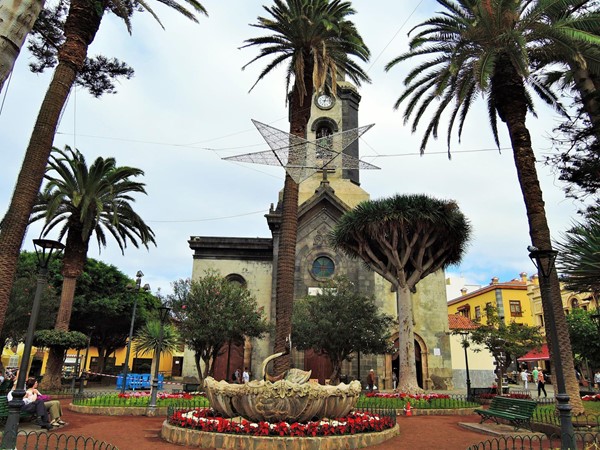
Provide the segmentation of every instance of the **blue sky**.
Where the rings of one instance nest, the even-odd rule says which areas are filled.
[[[155,10],[165,26],[165,31],[147,14],[138,14],[133,21],[133,33],[129,37],[123,24],[113,16],[107,16],[89,53],[122,58],[136,70],[135,77],[118,85],[118,94],[95,99],[80,88],[71,93],[54,145],[77,147],[91,163],[98,156],[114,156],[119,164],[138,167],[145,171],[148,196],[138,198],[136,208],[157,234],[158,247],[149,250],[128,248],[123,256],[112,241],[100,254],[92,244],[89,255],[114,265],[132,277],[141,268],[153,290],[169,291],[171,281],[191,275],[192,254],[186,241],[193,235],[268,237],[269,232],[264,216],[283,185],[283,169],[222,161],[222,157],[268,149],[251,122],[252,118],[284,130],[288,129],[283,71],[269,76],[248,93],[264,64],[258,63],[242,71],[241,67],[257,54],[256,49],[239,49],[245,39],[261,33],[248,25],[265,12],[260,5],[271,3],[243,0],[203,1],[210,14],[194,24],[158,5]],[[450,269],[447,274],[465,277],[470,284],[486,284],[496,275],[502,282],[535,270],[525,251],[530,242],[524,206],[505,129],[500,123],[502,153],[496,151],[483,102],[475,106],[463,132],[462,143],[453,138],[453,159],[446,157],[445,137],[430,143],[425,156],[418,155],[422,129],[413,135],[392,106],[402,91],[402,76],[412,67],[409,62],[385,74],[383,66],[406,49],[408,30],[439,8],[433,0],[417,2],[380,1],[356,0],[354,20],[373,56],[366,68],[374,83],[361,87],[360,125],[376,124],[360,141],[361,157],[383,169],[361,173],[362,186],[374,199],[400,193],[423,193],[456,200],[473,225],[474,237],[461,265]],[[8,205],[29,137],[51,74],[35,75],[26,68],[31,57],[25,49],[19,58],[10,85],[1,93],[4,103],[0,117],[0,139],[3,165],[0,169],[0,210],[4,211]],[[565,198],[556,175],[547,167],[537,164],[553,237],[557,238],[575,218],[576,205]],[[549,134],[559,119],[539,104],[539,118],[527,117],[538,159],[550,151]],[[23,247],[29,249],[40,228],[31,227]]]

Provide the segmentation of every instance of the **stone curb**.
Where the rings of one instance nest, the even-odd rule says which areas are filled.
[[[399,426],[396,425],[392,428],[376,433],[364,433],[351,435],[315,437],[286,437],[264,436],[253,436],[206,432],[173,426],[164,421],[162,426],[161,433],[161,438],[171,443],[202,448],[213,448],[217,450],[241,449],[248,450],[324,450],[357,449],[371,446],[381,443],[399,435]]]
[[[168,407],[157,407],[154,412],[145,407],[121,407],[91,406],[75,405],[71,403],[69,406],[69,410],[75,412],[83,414],[88,414],[112,416],[166,416],[168,411]]]

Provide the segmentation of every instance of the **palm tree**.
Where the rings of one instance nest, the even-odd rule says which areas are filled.
[[[417,26],[419,32],[410,40],[410,51],[393,59],[386,67],[386,71],[406,60],[424,55],[433,57],[412,70],[405,79],[406,89],[396,103],[395,108],[408,101],[404,114],[405,122],[412,120],[412,130],[416,130],[428,107],[437,103],[423,137],[421,148],[422,153],[430,136],[437,137],[441,116],[449,105],[453,104],[448,127],[448,145],[457,117],[459,124],[459,137],[471,106],[480,93],[486,98],[492,132],[498,145],[497,116],[506,124],[512,145],[516,169],[526,208],[532,245],[541,249],[551,249],[551,237],[545,213],[543,197],[535,166],[535,157],[526,123],[527,112],[534,110],[528,86],[539,94],[543,100],[558,107],[555,97],[530,72],[530,54],[546,46],[581,48],[587,44],[600,44],[600,38],[592,33],[581,32],[575,17],[559,26],[549,18],[557,5],[566,8],[579,0],[534,0],[525,2],[501,0],[438,0],[445,11]],[[575,414],[583,412],[573,361],[567,326],[563,311],[557,274],[554,270],[548,280],[542,278],[540,284],[548,283],[551,295],[543,301],[545,319],[554,314],[567,391]],[[545,320],[547,338],[551,334],[548,328],[551,321]]]
[[[110,11],[122,18],[130,30],[130,15],[141,7],[147,10],[158,20],[157,16],[144,0],[119,0],[115,1],[103,0],[92,2],[85,0],[71,0],[64,28],[64,42],[58,52],[58,63],[37,117],[8,210],[0,225],[0,270],[3,275],[0,279],[0,329],[2,329],[16,268],[18,256],[33,207],[40,189],[60,116],[76,77],[86,59],[88,47],[92,42],[100,26],[104,13]],[[196,22],[195,13],[207,14],[205,8],[196,0],[184,0],[195,11],[191,13],[175,0],[157,0]]]
[[[588,117],[596,136],[600,136],[600,99],[598,95],[600,87],[600,50],[597,45],[591,45],[587,42],[577,42],[575,47],[566,46],[560,41],[555,45],[550,44],[533,49],[532,55],[535,65],[544,67],[556,62],[569,69],[565,71],[563,66],[545,73],[546,81],[550,84],[561,80],[564,88],[573,87],[577,93],[583,110]],[[556,27],[570,26],[584,33],[590,33],[596,35],[600,34],[600,15],[597,11],[598,4],[596,0],[580,0],[572,2],[558,2],[553,5],[549,5],[548,12],[549,26]]]
[[[346,18],[356,13],[349,2],[338,0],[274,0],[274,6],[264,8],[272,18],[258,17],[258,23],[253,25],[274,34],[246,40],[243,48],[253,46],[261,47],[260,53],[243,68],[263,58],[272,58],[259,76],[254,86],[276,67],[283,63],[287,63],[286,78],[286,95],[289,90],[292,77],[294,81],[290,97],[290,133],[305,139],[313,92],[323,89],[327,82],[335,94],[338,74],[344,74],[360,87],[361,81],[369,81],[369,77],[351,57],[367,62],[370,54],[354,24]],[[274,352],[280,352],[286,349],[286,340],[291,333],[291,320],[294,292],[294,278],[296,255],[298,201],[298,186],[290,175],[286,173],[282,203],[282,223],[280,233],[276,274],[276,328]],[[290,364],[289,358],[280,358],[275,361],[274,369],[277,375],[288,369]]]
[[[600,264],[600,211],[594,209],[586,216],[585,221],[576,224],[563,235],[561,241],[556,244],[556,248],[559,252],[557,259],[557,265],[564,277],[565,287],[570,290],[577,292],[592,292],[596,298],[600,292],[600,280],[598,276],[598,268]]]
[[[181,341],[181,337],[178,330],[173,324],[169,323],[161,324],[160,320],[155,319],[148,322],[142,327],[136,335],[134,349],[142,354],[153,353],[153,358],[151,370],[152,375],[155,371],[157,356],[164,353],[171,353],[179,348]],[[162,344],[158,352],[156,352],[160,342]],[[162,336],[161,342],[161,327],[163,327]]]
[[[27,0],[16,2],[5,2],[0,5],[0,92],[6,80],[12,71],[15,62],[25,41],[44,5],[44,0]]]
[[[398,388],[403,392],[420,392],[417,381],[414,344],[413,309],[412,293],[420,280],[439,270],[460,262],[470,236],[471,226],[454,201],[440,200],[423,195],[397,195],[390,198],[363,202],[343,215],[332,234],[332,243],[336,249],[340,249],[351,257],[363,259],[369,267],[392,284],[396,291],[399,328],[399,371]]]
[[[99,247],[106,247],[106,232],[114,237],[123,253],[128,241],[138,248],[140,243],[147,248],[149,243],[155,243],[154,232],[131,207],[133,200],[132,193],[146,193],[143,183],[132,181],[131,178],[143,175],[143,170],[125,166],[118,167],[114,158],[97,158],[89,168],[83,155],[67,146],[64,152],[55,148],[48,166],[47,184],[33,210],[31,222],[44,219],[46,223],[41,235],[46,236],[60,224],[59,239],[67,235],[62,270],[63,280],[60,305],[55,326],[55,330],[68,331],[77,280],[83,271],[91,238],[94,233]],[[60,383],[60,371],[63,355],[56,351],[51,350],[45,379],[51,384],[55,382]],[[56,171],[56,176],[50,175]]]

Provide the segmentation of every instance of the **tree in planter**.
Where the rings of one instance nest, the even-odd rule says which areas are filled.
[[[135,337],[135,343],[134,347],[136,352],[140,352],[141,354],[152,353],[153,359],[150,373],[154,375],[158,354],[171,353],[178,348],[182,340],[179,331],[175,325],[167,321],[164,325],[157,319],[152,319],[143,326],[138,332]],[[160,348],[158,347],[161,334],[161,327],[163,327],[162,339]],[[155,351],[159,348],[159,352]]]
[[[295,302],[292,320],[292,345],[301,351],[310,349],[327,354],[334,368],[330,377],[332,384],[338,384],[341,373],[341,365],[344,360],[350,361],[354,353],[359,352],[366,354],[380,354],[394,351],[392,339],[393,317],[380,313],[374,299],[361,294],[356,286],[346,278],[337,278],[322,287],[322,291],[314,296],[308,296]]]
[[[368,61],[370,53],[352,21],[347,18],[355,13],[350,2],[339,0],[274,0],[274,7],[264,7],[271,17],[258,17],[258,23],[253,26],[274,34],[248,39],[243,47],[257,46],[261,48],[259,55],[250,61],[245,67],[264,58],[273,58],[262,71],[255,84],[280,65],[286,63],[286,97],[290,102],[290,134],[306,139],[306,130],[310,115],[310,106],[314,91],[322,91],[326,86],[336,93],[338,74],[343,74],[359,86],[364,81],[369,81],[368,74],[350,57],[354,57],[364,62]],[[286,172],[282,202],[282,219],[276,271],[276,323],[274,352],[283,352],[287,345],[286,340],[292,332],[291,320],[294,298],[294,278],[296,258],[298,201],[298,184]],[[290,368],[290,356],[278,358],[274,363],[275,375],[281,374]],[[293,79],[292,91],[288,92]]]
[[[513,362],[517,365],[517,359],[523,356],[529,351],[533,349],[540,348],[544,340],[540,332],[540,327],[536,326],[531,326],[511,321],[507,326],[503,318],[499,317],[495,307],[488,305],[486,308],[486,323],[470,331],[470,337],[471,341],[486,348],[492,354],[497,368],[498,380],[498,393],[501,394],[502,382],[507,369]],[[459,333],[462,331],[458,330],[455,332]]]
[[[94,234],[100,248],[107,246],[106,232],[114,238],[123,253],[129,242],[137,248],[141,244],[148,248],[149,243],[156,244],[153,231],[134,210],[132,206],[134,193],[146,194],[144,183],[137,182],[132,179],[144,174],[142,170],[131,167],[117,165],[115,159],[98,157],[89,167],[83,155],[67,146],[64,151],[54,148],[48,167],[46,177],[48,183],[40,194],[34,207],[31,222],[42,220],[46,221],[41,236],[46,236],[55,229],[59,228],[59,241],[66,235],[66,243],[63,258],[63,280],[60,305],[54,329],[68,331],[77,281],[83,271],[90,241]],[[55,353],[58,347],[52,347],[48,358],[53,361],[46,373],[46,385],[50,388],[58,387],[60,382],[60,372],[54,371],[65,355]]]
[[[65,355],[68,349],[82,349],[87,348],[88,338],[85,334],[75,331],[66,331],[53,329],[55,330],[40,330],[35,333],[33,343],[37,347],[43,347],[56,350],[56,354],[60,354]],[[63,359],[57,362],[48,358],[46,369],[46,374],[50,370],[56,371],[61,375],[64,362],[64,356]],[[50,391],[55,390],[61,390],[60,377],[58,385],[51,383],[44,383],[45,389]],[[50,366],[56,364],[55,368]],[[44,375],[44,382],[46,380]]]
[[[397,195],[389,198],[364,202],[343,215],[332,234],[332,242],[335,248],[341,250],[351,257],[363,259],[369,267],[392,284],[396,292],[399,327],[399,370],[398,389],[404,392],[420,392],[416,375],[414,344],[413,301],[411,293],[415,291],[418,282],[426,276],[461,261],[472,230],[468,221],[454,201],[440,200],[424,195]]]
[[[184,342],[194,352],[197,371],[201,384],[206,376],[213,375],[214,363],[223,346],[228,343],[242,343],[246,337],[262,338],[271,328],[262,309],[258,307],[255,299],[249,291],[238,283],[228,281],[215,270],[207,270],[204,276],[195,281],[179,280],[173,283],[173,294],[167,295],[167,303],[171,308]],[[205,365],[202,371],[201,360]]]

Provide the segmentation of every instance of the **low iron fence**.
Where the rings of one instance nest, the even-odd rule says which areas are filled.
[[[545,435],[519,436],[507,436],[492,438],[470,446],[465,450],[552,450],[561,448],[561,437],[555,434],[549,436]],[[576,432],[574,435],[574,440],[576,447],[570,450],[596,450],[600,449],[600,433],[582,432],[584,433]]]
[[[73,394],[72,403],[77,406],[116,407],[147,407],[150,401],[150,396],[145,394],[141,394],[137,397],[135,393],[130,393],[124,397],[117,393],[102,391],[86,391],[86,392]],[[161,398],[160,392],[157,401],[157,407],[169,406],[178,407],[188,407],[192,408],[205,407],[209,406],[208,398],[199,395],[190,397],[188,394],[182,394],[181,398],[172,397],[177,394],[169,394],[169,398]]]
[[[39,450],[119,450],[114,445],[88,437],[54,433],[41,433],[20,431],[16,435],[8,433],[3,433],[0,445],[0,449]]]

